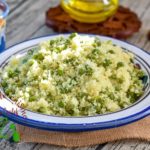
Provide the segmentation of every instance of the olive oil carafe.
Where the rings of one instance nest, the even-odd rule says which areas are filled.
[[[80,22],[91,23],[95,23],[104,21],[109,17],[113,15],[116,11],[118,7],[118,0],[61,0],[61,5],[64,10],[74,19]]]

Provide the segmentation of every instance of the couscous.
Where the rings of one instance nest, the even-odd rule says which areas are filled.
[[[130,105],[136,101],[143,94],[143,84],[141,79],[144,73],[141,69],[137,68],[133,62],[135,56],[116,45],[113,45],[111,41],[107,41],[101,42],[99,38],[81,35],[74,33],[67,38],[61,37],[41,43],[38,47],[29,50],[27,54],[21,57],[17,55],[13,56],[2,72],[1,75],[2,82],[1,83],[5,93],[13,100],[22,103],[25,108],[33,111],[51,115],[68,116],[88,116],[117,111]]]

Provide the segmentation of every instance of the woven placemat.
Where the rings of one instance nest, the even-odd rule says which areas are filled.
[[[19,131],[21,138],[21,142],[27,142],[42,143],[55,145],[59,146],[72,147],[78,147],[89,146],[93,145],[100,144],[113,141],[125,139],[140,139],[150,141],[150,117],[146,117],[146,118],[134,123],[120,127],[111,129],[95,131],[85,132],[67,133],[69,132],[56,132],[40,130],[34,128],[24,127],[26,126],[17,125],[17,130]]]
[[[135,13],[129,9],[122,6],[119,6],[119,7],[116,13],[111,17],[105,21],[101,23],[92,23],[94,24],[82,23],[78,22],[73,19],[59,6],[58,6],[54,8],[50,8],[46,13],[46,25],[51,28],[52,28],[56,31],[61,33],[66,32],[72,32],[87,33],[103,35],[114,37],[114,38],[125,39],[131,36],[136,32],[138,32],[141,26],[141,22],[136,14],[137,13]]]

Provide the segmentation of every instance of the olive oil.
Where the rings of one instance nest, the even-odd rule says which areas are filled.
[[[68,13],[69,13],[72,18],[80,22],[90,23],[94,23],[101,22],[105,20],[109,17],[113,15],[116,11],[118,7],[118,0],[61,0],[61,5],[64,10]]]

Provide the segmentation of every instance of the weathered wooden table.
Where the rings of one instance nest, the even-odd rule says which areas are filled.
[[[50,29],[45,26],[45,11],[51,6],[55,6],[60,1],[56,0],[7,0],[11,10],[8,18],[7,31],[7,46],[10,46],[21,41],[35,37],[41,36],[53,33],[54,31]],[[150,50],[150,41],[148,41],[146,36],[148,32],[149,29],[150,31],[150,0],[124,0],[120,1],[122,5],[130,7],[133,10],[138,14],[143,23],[142,27],[139,33],[135,34],[132,38],[128,39],[128,41],[146,50]],[[98,145],[90,147],[82,148],[78,148],[74,150],[131,150],[150,150],[150,143],[148,142],[141,141],[135,140],[123,140],[121,141],[109,143],[102,145]],[[67,148],[62,148],[44,144],[22,143],[16,144],[18,143],[12,143],[7,140],[0,140],[0,150],[64,150]],[[11,122],[9,122],[6,126],[4,130],[4,132],[9,132],[9,128],[8,127]]]

